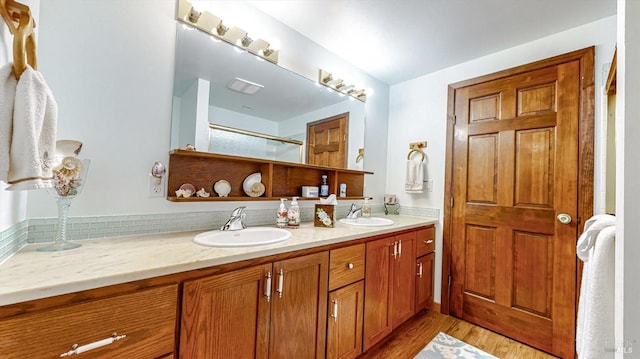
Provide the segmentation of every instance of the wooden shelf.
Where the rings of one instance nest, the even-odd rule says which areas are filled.
[[[171,150],[169,159],[168,190],[167,200],[175,202],[227,201],[250,201],[273,200],[298,196],[302,200],[318,200],[318,198],[304,198],[300,197],[302,186],[319,186],[323,173],[327,175],[331,193],[339,194],[338,187],[340,183],[346,183],[348,197],[342,199],[362,199],[364,195],[364,175],[372,172],[347,169],[294,163],[193,151],[179,150]],[[265,194],[260,197],[251,197],[245,194],[242,188],[243,180],[251,174],[259,171],[262,175],[262,182],[265,186]],[[204,188],[212,196],[203,198],[197,197],[177,198],[175,192],[183,183],[191,183],[198,189]],[[227,180],[232,187],[228,197],[218,197],[213,188],[213,184],[222,179]]]

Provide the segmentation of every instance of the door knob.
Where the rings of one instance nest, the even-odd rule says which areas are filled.
[[[563,213],[562,213],[557,216],[558,221],[563,224],[568,224],[572,222],[572,218],[569,214]]]

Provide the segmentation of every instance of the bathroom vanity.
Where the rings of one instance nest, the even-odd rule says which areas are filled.
[[[383,338],[417,311],[432,306],[433,262],[423,258],[433,254],[434,220],[393,215],[394,225],[386,227],[353,227],[338,223],[333,229],[313,227],[313,223],[303,223],[287,241],[265,246],[230,248],[205,247],[192,243],[194,232],[148,235],[84,241],[82,247],[76,250],[51,254],[36,252],[35,246],[28,246],[1,266],[3,280],[0,289],[0,343],[3,358],[30,358],[58,357],[80,351],[80,357],[103,358],[177,358],[256,357],[353,358]]]

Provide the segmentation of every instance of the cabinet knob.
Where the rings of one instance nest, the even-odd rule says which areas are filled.
[[[353,269],[354,268],[354,264],[352,263],[348,263],[347,267],[349,268],[347,269]]]

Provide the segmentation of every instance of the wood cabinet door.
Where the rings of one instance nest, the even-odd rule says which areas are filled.
[[[224,358],[267,358],[269,337],[269,301],[265,294],[267,288],[265,277],[271,270],[271,264],[238,270],[233,272],[185,282],[183,292],[180,344],[180,358],[189,359],[201,358],[205,359]]]
[[[274,263],[273,290],[269,352],[269,359],[286,358],[325,358],[326,323],[328,280],[328,252],[323,252],[306,256],[295,258]],[[227,354],[227,358],[234,357]]]
[[[357,282],[333,291],[329,293],[329,311],[327,337],[327,359],[348,359],[355,358],[362,353],[362,343],[364,292],[364,281],[362,280]]]
[[[431,306],[433,302],[433,291],[434,279],[433,274],[435,257],[435,253],[433,252],[417,258],[416,267],[416,298],[415,311],[416,313]]]
[[[370,242],[366,244],[365,276],[365,293],[364,316],[363,345],[363,350],[366,351],[392,331],[391,322],[389,314],[389,310],[390,264],[393,259],[393,245],[394,237],[389,237]]]
[[[416,261],[415,248],[416,232],[410,232],[395,236],[396,256],[392,258],[390,276],[390,311],[392,330],[396,328],[405,321],[414,315],[415,303],[415,273]]]

